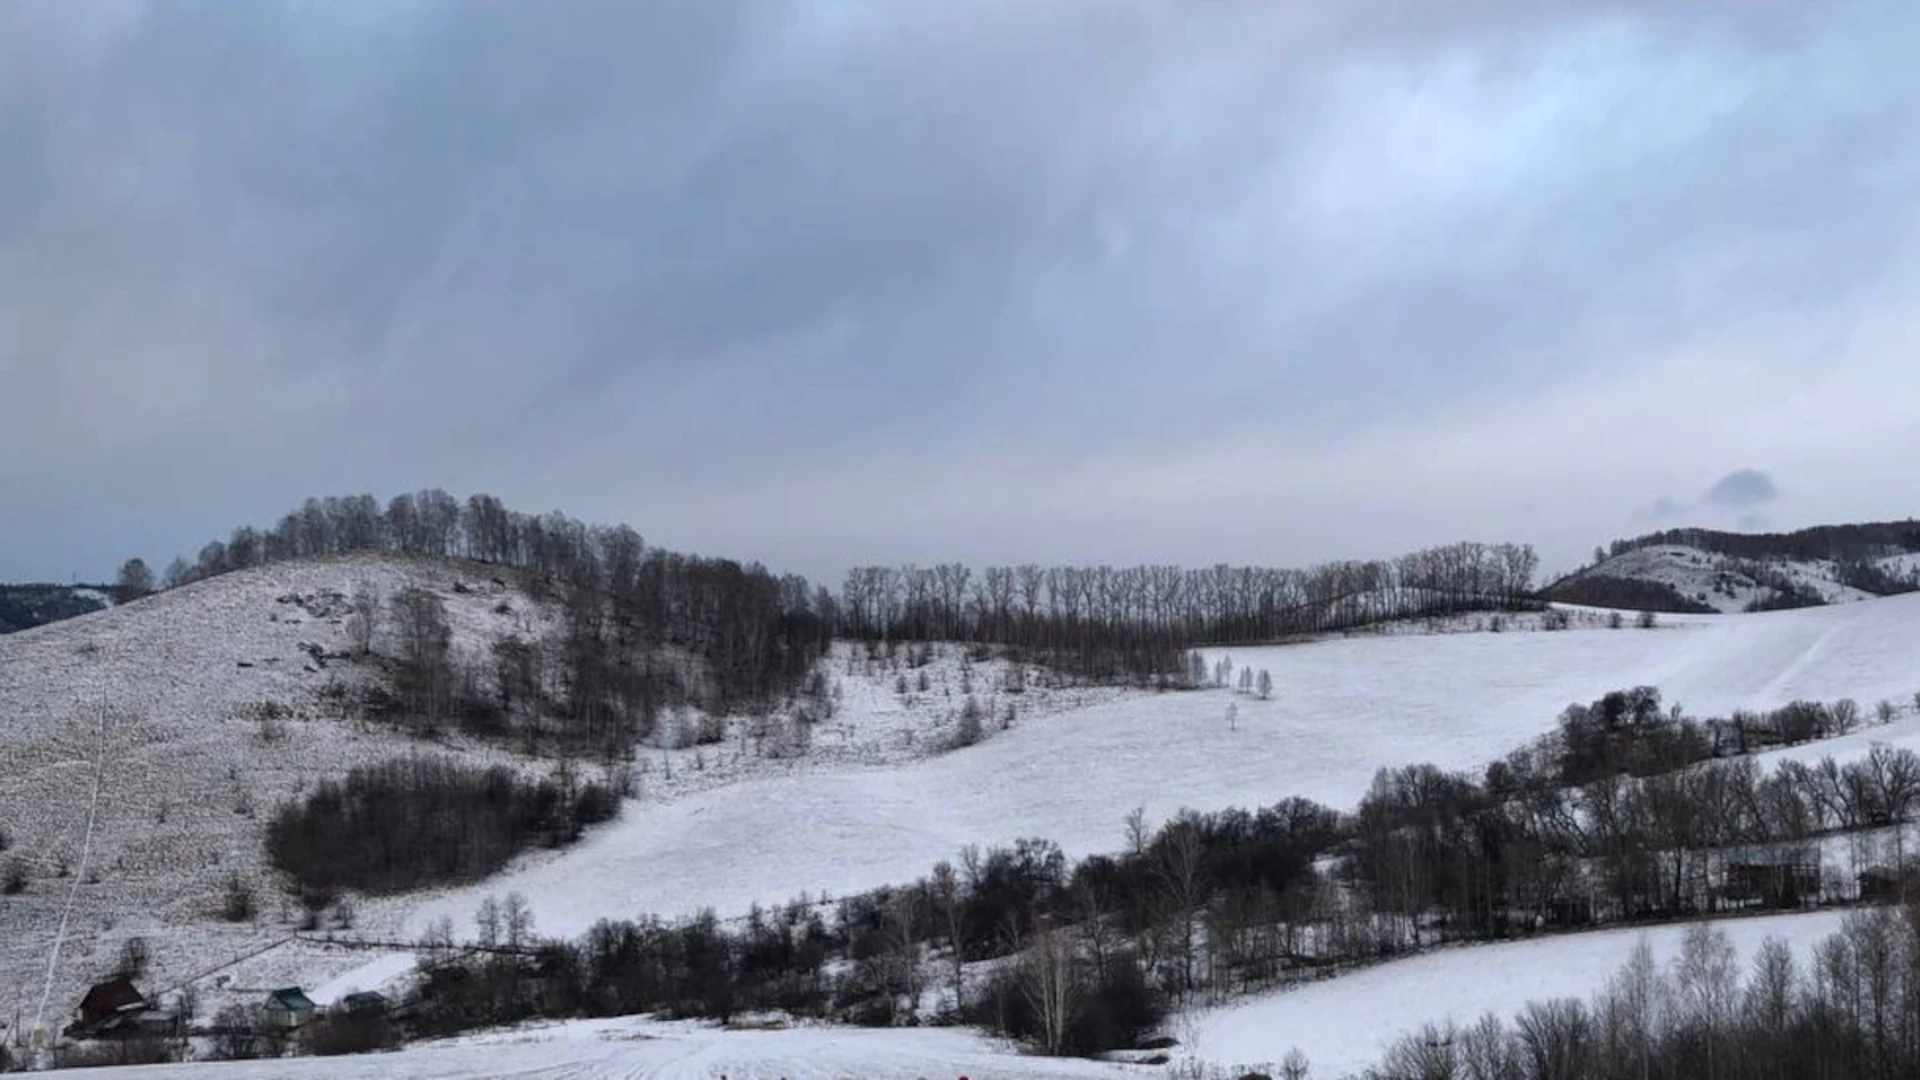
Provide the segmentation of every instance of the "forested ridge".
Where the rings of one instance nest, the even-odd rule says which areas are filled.
[[[1783,533],[1744,533],[1696,528],[1683,528],[1653,532],[1633,538],[1614,540],[1607,553],[1614,557],[1634,549],[1662,545],[1682,545],[1739,559],[1787,559],[1803,561],[1828,560],[1839,562],[1876,558],[1898,554],[1920,552],[1920,521],[1911,520],[1819,526]]]
[[[122,568],[119,590],[126,597],[283,560],[370,551],[474,561],[522,570],[532,591],[561,598],[567,609],[569,685],[581,688],[574,708],[653,712],[664,699],[683,694],[716,713],[758,708],[794,690],[833,638],[909,642],[945,640],[1020,650],[1026,658],[1090,680],[1174,686],[1186,679],[1185,651],[1197,645],[1266,642],[1399,619],[1540,606],[1531,592],[1539,561],[1529,546],[1462,542],[1387,560],[1335,562],[1300,570],[1244,566],[995,566],[978,571],[960,564],[859,567],[847,572],[839,592],[751,563],[678,554],[647,546],[630,526],[590,526],[561,514],[523,515],[484,493],[464,500],[432,489],[382,503],[368,495],[309,499],[270,530],[244,526],[202,548],[195,559],[176,558],[158,578],[137,558]],[[662,645],[688,649],[705,659],[711,681],[707,686],[662,688],[654,658]]]

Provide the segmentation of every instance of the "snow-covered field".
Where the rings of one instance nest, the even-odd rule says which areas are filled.
[[[1186,1018],[1183,1055],[1224,1069],[1272,1067],[1297,1047],[1307,1058],[1316,1080],[1336,1080],[1376,1064],[1391,1043],[1429,1023],[1470,1025],[1488,1012],[1509,1020],[1529,1003],[1570,996],[1585,1002],[1616,975],[1639,940],[1647,940],[1658,963],[1667,966],[1678,953],[1685,925],[1561,935],[1517,943],[1450,948],[1196,1013]],[[1821,912],[1718,921],[1746,967],[1764,941],[1772,937],[1792,945],[1803,963],[1813,947],[1841,926],[1844,913]]]
[[[720,746],[640,750],[633,764],[639,790],[620,818],[566,851],[532,856],[480,886],[359,904],[358,934],[411,936],[444,915],[465,935],[485,895],[524,892],[542,934],[577,934],[602,917],[681,915],[709,906],[728,916],[802,895],[841,894],[914,878],[963,849],[1040,835],[1076,855],[1119,848],[1130,809],[1158,822],[1184,807],[1258,806],[1296,794],[1349,808],[1379,767],[1423,762],[1472,768],[1549,729],[1562,707],[1627,685],[1652,684],[1697,716],[1806,698],[1910,701],[1920,685],[1920,596],[1762,615],[1663,617],[1655,630],[1578,623],[1569,631],[1398,633],[1214,653],[1273,675],[1270,700],[1221,690],[1167,693],[1066,690],[1034,681],[1015,694],[1004,664],[965,665],[951,646],[921,669],[840,648],[826,665],[840,702],[801,758],[764,755],[740,724]],[[289,913],[271,898],[257,923],[229,927],[212,915],[227,872],[260,873],[260,819],[315,778],[420,746],[391,732],[338,719],[323,690],[353,665],[312,668],[299,643],[346,648],[342,617],[322,603],[280,602],[280,596],[347,592],[364,577],[388,591],[421,582],[446,596],[461,648],[477,649],[504,633],[536,630],[550,615],[520,592],[464,568],[374,558],[285,565],[224,577],[118,609],[0,640],[0,820],[34,870],[28,893],[0,900],[0,1014],[34,1014],[63,910],[74,904],[48,1017],[57,1021],[129,933],[148,937],[163,988],[286,936]],[[290,942],[222,973],[234,994],[290,983],[335,992],[382,985],[404,968],[406,956]],[[987,707],[987,739],[977,746],[946,752],[967,682]],[[1864,752],[1874,739],[1920,740],[1920,720],[1789,753]],[[295,716],[270,740],[248,713],[268,700],[292,707]],[[522,767],[544,766],[457,741],[442,748]],[[1009,703],[1017,715],[1005,731],[998,721]]]
[[[1059,1080],[1155,1075],[1161,1072],[1085,1061],[1024,1057],[1005,1045],[956,1029],[856,1029],[805,1027],[766,1031],[725,1031],[701,1025],[624,1020],[570,1022],[416,1046],[394,1053],[342,1058],[314,1058],[91,1070],[86,1074],[113,1080],[165,1080],[204,1076],[214,1080],[279,1080],[376,1078],[402,1080],[491,1080],[510,1077],[544,1077],[556,1080],[773,1080],[968,1078],[975,1080]]]

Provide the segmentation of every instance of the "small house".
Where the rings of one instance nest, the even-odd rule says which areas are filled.
[[[364,991],[348,994],[342,999],[339,1007],[340,1011],[352,1016],[384,1016],[389,1012],[390,1003],[384,995],[373,991]]]
[[[122,975],[92,986],[79,1004],[75,1030],[82,1034],[102,1033],[125,1025],[150,1007],[149,1002],[128,977]]]
[[[298,987],[278,989],[270,993],[263,1007],[263,1018],[267,1026],[272,1029],[285,1031],[299,1028],[312,1019],[316,1006]]]

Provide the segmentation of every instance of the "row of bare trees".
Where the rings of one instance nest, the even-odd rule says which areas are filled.
[[[1059,666],[1104,672],[1115,667],[1138,678],[1183,676],[1173,662],[1180,651],[1193,645],[1274,641],[1292,635],[1353,628],[1386,620],[1529,605],[1538,559],[1528,546],[1463,543],[1419,551],[1393,560],[1334,562],[1303,570],[1221,565],[1197,570],[1161,564],[1123,568],[1025,565],[989,567],[977,573],[963,564],[860,567],[848,572],[837,603],[841,634],[867,640],[955,640],[1021,647]]]
[[[1588,1001],[1566,998],[1532,1002],[1510,1019],[1489,1014],[1476,1022],[1427,1026],[1394,1044],[1380,1063],[1364,1074],[1367,1080],[1799,1080],[1805,1078],[1892,1080],[1920,1075],[1920,908],[1897,905],[1849,915],[1841,929],[1801,953],[1786,941],[1767,939],[1751,957],[1741,957],[1724,931],[1704,922],[1688,927],[1677,955],[1663,967],[1643,940],[1608,985]],[[1296,1076],[1312,1075],[1302,1062]]]

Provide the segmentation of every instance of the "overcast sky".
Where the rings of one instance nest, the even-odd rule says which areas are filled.
[[[440,487],[637,527],[649,541],[828,577],[866,561],[1309,562],[1470,538],[1534,542],[1556,570],[1613,536],[1686,523],[1780,527],[1919,511],[1920,127],[1920,4],[1688,0],[972,0],[558,2],[13,0],[0,20],[0,579],[102,578],[130,553],[160,563],[246,522],[268,524],[306,495]]]

